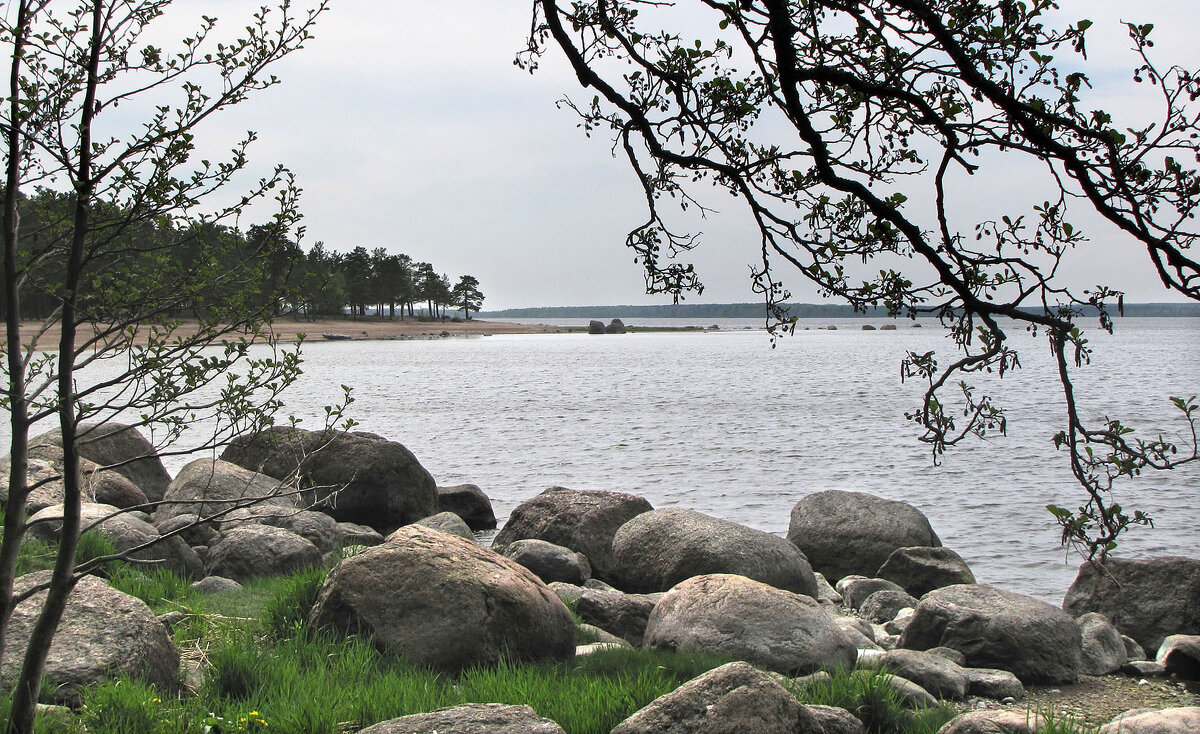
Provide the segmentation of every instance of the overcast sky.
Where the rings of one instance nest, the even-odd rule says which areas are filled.
[[[307,247],[319,240],[334,250],[382,247],[430,262],[453,279],[466,272],[479,278],[488,309],[525,306],[660,303],[666,298],[645,296],[641,271],[623,244],[626,232],[644,219],[638,184],[623,160],[613,159],[605,137],[585,138],[571,113],[554,105],[564,94],[590,100],[556,56],[532,76],[511,63],[528,35],[532,3],[521,0],[333,0],[308,47],[275,69],[284,83],[220,117],[202,138],[206,146],[223,145],[248,128],[261,135],[250,155],[257,165],[284,163],[296,173],[303,188]],[[1066,18],[1096,20],[1088,42],[1098,97],[1108,110],[1136,112],[1146,103],[1128,95],[1133,57],[1119,19],[1157,23],[1158,58],[1200,68],[1200,19],[1193,0],[1067,0],[1063,5]],[[753,301],[748,275],[758,243],[736,201],[721,200],[721,214],[702,223],[704,245],[691,255],[708,287],[701,302]],[[1163,290],[1141,254],[1121,246],[1114,234],[1098,233],[1074,264],[1082,284],[1103,282],[1125,290],[1132,301],[1180,300]],[[181,28],[202,11],[239,29],[251,2],[184,0],[168,11]],[[987,182],[996,203],[1022,202],[1023,176],[990,174]],[[796,300],[818,300],[794,278],[790,283]]]

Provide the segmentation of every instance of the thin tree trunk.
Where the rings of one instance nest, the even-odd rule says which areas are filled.
[[[93,0],[91,12],[91,35],[86,84],[79,126],[78,169],[75,175],[76,195],[72,237],[66,276],[66,294],[62,306],[61,336],[59,341],[58,386],[59,418],[63,447],[64,512],[58,552],[46,598],[31,634],[16,688],[13,695],[8,734],[31,734],[41,680],[51,644],[74,586],[73,573],[80,528],[81,478],[78,470],[79,458],[76,442],[76,415],[74,399],[74,360],[76,329],[76,308],[84,251],[87,239],[93,190],[91,126],[94,119],[100,57],[104,34],[101,28],[103,0]]]

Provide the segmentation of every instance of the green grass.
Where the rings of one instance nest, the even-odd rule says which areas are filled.
[[[885,670],[857,671],[838,670],[833,672],[827,680],[816,680],[794,690],[798,698],[805,704],[836,706],[851,711],[865,726],[868,734],[933,734],[954,716],[954,711],[943,705],[927,708],[907,709],[900,695],[889,683],[890,675]]]

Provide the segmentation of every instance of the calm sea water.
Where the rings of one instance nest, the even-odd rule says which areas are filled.
[[[338,399],[340,383],[354,387],[353,412],[361,428],[405,444],[441,484],[476,483],[489,494],[502,520],[519,503],[552,485],[624,491],[646,496],[656,508],[685,507],[782,535],[792,506],[807,493],[829,489],[864,491],[912,503],[927,515],[945,544],[964,556],[980,581],[1058,602],[1074,577],[1079,561],[1059,547],[1057,526],[1044,508],[1049,502],[1072,506],[1083,500],[1062,454],[1050,443],[1063,418],[1044,341],[1018,333],[1013,338],[1024,368],[1004,379],[976,383],[1009,409],[1008,436],[953,448],[938,467],[902,412],[919,404],[921,384],[900,382],[900,362],[907,350],[951,352],[952,345],[934,321],[917,330],[902,321],[897,331],[861,331],[863,320],[816,320],[774,346],[755,321],[724,321],[720,332],[516,335],[423,341],[317,342],[305,346],[305,375],[286,396],[289,411],[318,426],[323,406]],[[1167,397],[1200,393],[1200,319],[1122,319],[1115,336],[1096,335],[1094,362],[1078,372],[1078,391],[1087,414],[1119,416],[1142,435],[1175,434],[1184,429]],[[1121,489],[1121,503],[1153,513],[1157,528],[1133,530],[1119,553],[1137,556],[1172,553],[1195,556],[1200,545],[1200,464],[1143,477]],[[694,319],[683,322],[706,326],[714,320]]]

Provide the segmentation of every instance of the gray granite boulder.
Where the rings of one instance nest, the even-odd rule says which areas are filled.
[[[859,609],[869,597],[878,592],[886,590],[906,594],[903,588],[893,582],[878,578],[865,578],[856,577],[843,580],[839,585],[844,605],[852,609]]]
[[[105,422],[104,424],[84,423],[78,426],[76,443],[80,456],[103,468],[109,468],[128,479],[150,500],[155,501],[162,498],[170,479],[155,448],[137,428],[114,422]],[[39,446],[62,446],[61,430],[55,429],[30,440],[31,456],[36,455]]]
[[[588,333],[592,335],[600,335],[605,334],[605,326],[602,321],[596,320],[590,320],[588,326]]]
[[[1125,645],[1118,631],[1103,614],[1092,612],[1080,616],[1076,621],[1080,628],[1082,642],[1080,672],[1087,675],[1106,675],[1116,671],[1127,661]]]
[[[385,542],[341,561],[330,573],[310,614],[310,627],[329,628],[343,634],[365,634],[381,650],[442,671],[455,672],[479,665],[494,665],[504,658],[526,662],[570,659],[574,654],[575,621],[568,609],[542,581],[520,565],[473,542],[417,525],[408,525],[391,534]]]
[[[865,725],[846,709],[834,706],[814,705],[807,705],[807,709],[821,727],[822,734],[866,734]]]
[[[410,715],[375,724],[359,731],[362,734],[563,734],[563,729],[555,722],[538,716],[534,710],[526,705],[487,704],[471,703],[440,709],[427,713]]]
[[[1026,684],[1051,684],[1072,682],[1078,679],[1081,653],[1081,634],[1073,618],[1058,608],[1034,598],[984,585],[957,585],[931,591],[922,598],[900,640],[901,648],[923,650],[938,646],[946,646],[962,651],[969,667],[997,668],[1011,671]]]
[[[907,503],[880,498],[866,493],[829,490],[806,495],[792,509],[787,538],[804,552],[813,569],[832,579],[839,579],[850,574],[873,576],[897,548],[920,546],[937,547],[942,546],[924,514]]]
[[[162,503],[155,512],[155,521],[162,521],[177,515],[197,515],[207,519],[215,515],[218,521],[224,518],[222,514],[244,506],[262,504],[295,509],[300,502],[292,490],[273,478],[222,460],[205,458],[195,460],[184,466],[165,490]]]
[[[1000,710],[979,710],[960,714],[952,719],[938,730],[938,734],[1041,734],[1043,729],[1043,721],[1035,712]]]
[[[726,574],[711,574],[694,577],[680,583],[665,594],[651,613],[644,639],[644,647],[683,651],[711,651],[785,674],[803,674],[822,669],[853,668],[857,655],[856,648],[825,608],[809,596],[789,592],[741,576]]]
[[[56,446],[42,446],[38,457],[32,456],[28,459],[27,486],[35,487],[26,498],[26,512],[31,515],[51,506],[64,504],[65,488],[62,476],[63,468],[61,448]],[[125,477],[113,470],[102,470],[93,462],[81,458],[79,475],[83,501],[110,505],[121,508],[129,508],[144,505],[148,500],[138,487]],[[9,485],[10,458],[6,454],[0,461],[0,507],[7,504]]]
[[[934,589],[952,585],[977,583],[974,575],[964,560],[953,550],[942,547],[908,547],[895,549],[874,575],[895,582],[913,596],[920,597]]]
[[[236,591],[243,588],[241,584],[234,580],[219,576],[208,576],[200,580],[192,583],[191,587],[198,592],[208,595],[232,591]]]
[[[1200,731],[1200,707],[1181,707],[1166,709],[1140,709],[1127,711],[1116,717],[1100,729],[1099,734],[1194,734]]]
[[[591,567],[585,555],[559,545],[536,539],[522,539],[509,544],[503,554],[531,571],[546,583],[561,582],[582,586],[591,576]]]
[[[218,530],[214,527],[215,523],[205,522],[196,514],[181,514],[167,517],[154,519],[154,525],[161,534],[175,533],[191,546],[207,546],[219,536]]]
[[[437,488],[438,506],[439,511],[448,511],[459,515],[473,531],[488,530],[497,528],[497,521],[490,499],[476,484],[462,484]]]
[[[421,525],[442,532],[474,541],[475,539],[473,531],[462,518],[453,512],[443,511],[418,520],[415,524]]]
[[[621,526],[613,539],[613,554],[617,569],[617,585],[628,591],[641,593],[665,591],[685,579],[704,574],[737,574],[783,589],[815,598],[817,593],[816,580],[804,554],[786,540],[775,535],[689,510],[667,509],[642,513]]]
[[[324,513],[306,510],[267,505],[258,505],[232,511],[219,522],[223,532],[234,528],[257,524],[281,528],[303,537],[324,553],[343,547],[343,534],[338,522]]]
[[[770,676],[743,662],[733,662],[710,671],[684,684],[672,692],[658,698],[615,727],[611,734],[746,734],[823,734],[823,726],[797,699]]]
[[[275,427],[254,435],[239,437],[224,450],[222,459],[279,479],[294,476],[318,509],[341,521],[360,523],[384,532],[434,514],[438,511],[436,485],[432,477],[409,450],[399,443],[366,432],[309,431],[287,427]]]
[[[341,535],[343,547],[354,546],[372,546],[381,544],[384,540],[383,535],[369,526],[347,522],[338,522],[337,524]]]
[[[1164,637],[1173,634],[1200,634],[1200,560],[1177,556],[1165,556],[1146,559],[1127,559],[1111,557],[1102,562],[1102,568],[1086,562],[1081,565],[1077,576],[1065,596],[1063,607],[1074,618],[1091,611],[1105,614],[1120,632],[1133,638],[1147,652],[1157,650]]]
[[[575,611],[584,622],[591,624],[623,639],[632,645],[639,647],[643,644],[644,635],[651,613],[662,595],[625,594],[618,591],[607,591],[583,589],[576,601]]]
[[[1014,674],[1008,671],[985,668],[964,668],[969,680],[968,687],[968,695],[977,696],[999,700],[1010,698],[1017,700],[1023,700],[1026,695],[1025,687]]]
[[[223,533],[220,538],[209,547],[206,566],[210,575],[221,576],[242,582],[259,577],[287,575],[307,567],[318,565],[321,560],[321,551],[313,544],[299,535],[285,529],[266,525],[252,524],[237,527]]]
[[[619,528],[635,516],[653,509],[646,499],[630,494],[599,490],[574,490],[561,487],[553,487],[518,505],[493,541],[492,549],[502,554],[509,544],[517,540],[533,538],[563,546],[584,554],[589,559],[594,576],[612,582],[616,569],[612,548],[613,538]]]
[[[1164,639],[1156,655],[1156,662],[1164,666],[1165,673],[1184,680],[1200,681],[1200,635],[1170,635]]]
[[[903,591],[881,589],[869,595],[859,608],[859,614],[872,622],[882,624],[894,620],[900,610],[907,608],[911,609],[916,607],[918,600]]]
[[[127,674],[157,686],[165,692],[178,690],[180,656],[166,629],[142,601],[112,588],[104,581],[92,576],[85,576],[79,580],[68,599],[63,617],[50,648],[44,674],[51,685],[42,691],[56,702],[78,705],[80,691],[87,686]],[[0,676],[0,687],[9,688],[16,683],[22,658],[38,615],[47,596],[42,590],[16,606],[9,623]],[[17,578],[14,591],[19,594],[49,580],[50,571],[41,571]]]
[[[937,699],[960,700],[966,696],[969,685],[969,677],[965,669],[941,656],[919,651],[898,649],[885,652],[881,659],[882,665],[890,672],[918,684]]]

